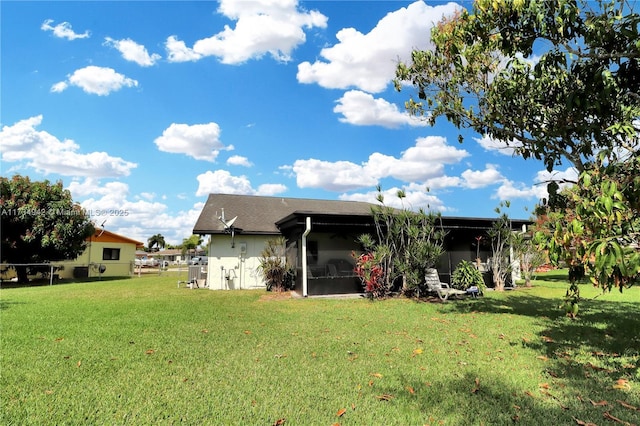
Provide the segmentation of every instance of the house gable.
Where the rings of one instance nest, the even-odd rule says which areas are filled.
[[[109,231],[100,229],[96,229],[95,234],[86,240],[91,242],[106,243],[115,243],[134,244],[138,248],[142,248],[144,245],[144,243],[137,241]]]

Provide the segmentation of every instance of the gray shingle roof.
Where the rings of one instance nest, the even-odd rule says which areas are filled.
[[[354,216],[370,215],[372,204],[363,202],[293,198],[224,194],[210,194],[204,207],[193,229],[193,234],[215,234],[224,232],[224,226],[218,218],[224,208],[224,216],[227,222],[237,216],[234,226],[246,234],[280,234],[276,222],[294,213],[319,214]]]

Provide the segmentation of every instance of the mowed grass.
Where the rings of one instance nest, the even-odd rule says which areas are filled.
[[[59,425],[173,424],[260,425],[480,425],[570,425],[584,423],[640,422],[640,289],[602,295],[586,284],[582,289],[584,300],[578,321],[567,318],[557,309],[567,285],[563,274],[551,273],[536,280],[534,288],[500,293],[489,292],[481,299],[430,303],[399,299],[371,302],[365,299],[279,299],[263,291],[214,291],[177,288],[175,278],[154,276],[121,280],[0,290],[1,359],[0,425],[54,424]]]

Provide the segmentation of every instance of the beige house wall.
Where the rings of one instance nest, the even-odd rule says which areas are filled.
[[[88,277],[95,277],[102,276],[106,277],[129,276],[133,275],[134,268],[135,252],[136,248],[135,244],[123,242],[101,242],[91,241],[84,252],[73,261],[57,262],[53,264],[64,266],[64,269],[56,272],[60,278],[69,279],[74,278],[74,271],[76,267],[88,267]],[[103,259],[104,248],[109,249],[120,249],[119,259],[115,260],[109,259]],[[104,266],[104,272],[100,274],[100,265]]]

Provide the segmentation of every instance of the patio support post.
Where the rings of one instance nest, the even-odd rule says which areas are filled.
[[[307,237],[311,230],[311,217],[306,217],[306,228],[302,236],[302,292],[303,297],[308,297],[308,276],[307,271],[308,267],[307,262]]]

